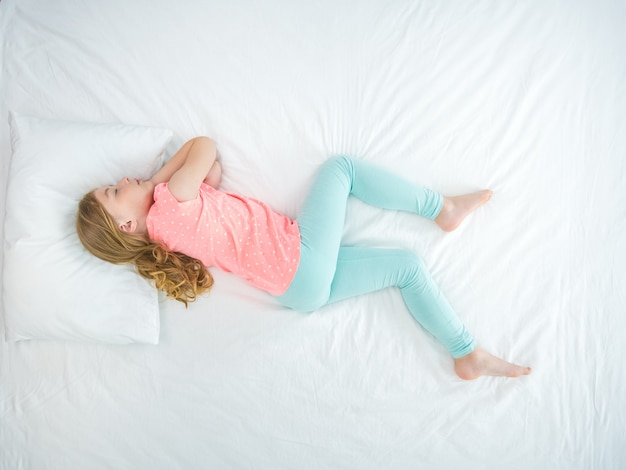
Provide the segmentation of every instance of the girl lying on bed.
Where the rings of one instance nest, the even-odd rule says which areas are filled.
[[[238,275],[275,297],[281,304],[300,311],[313,311],[328,303],[393,286],[399,288],[407,308],[417,321],[446,347],[454,358],[456,374],[463,379],[474,379],[482,375],[516,377],[529,374],[532,369],[506,362],[479,347],[430,276],[420,258],[408,251],[347,246],[340,245],[349,194],[379,208],[408,211],[433,220],[443,231],[452,231],[472,212],[492,196],[488,190],[456,197],[444,197],[359,160],[346,157],[331,158],[322,165],[297,219],[293,221],[254,199],[218,191],[221,173],[214,142],[206,137],[198,137],[189,141],[148,181],[124,178],[115,185],[98,188],[87,194],[79,204],[77,231],[84,246],[97,257],[116,264],[133,263],[141,275],[151,280],[169,296],[186,304],[211,288],[213,281],[206,267],[215,266]]]

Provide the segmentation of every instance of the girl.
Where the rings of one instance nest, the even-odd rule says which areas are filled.
[[[283,305],[302,311],[312,311],[328,303],[392,286],[398,287],[411,314],[448,349],[454,359],[456,375],[467,380],[484,375],[516,377],[529,374],[532,369],[506,362],[480,348],[433,281],[419,258],[408,251],[341,246],[347,197],[351,195],[380,208],[408,211],[432,219],[445,231],[453,231],[465,217],[488,200],[492,193],[488,190],[456,197],[444,197],[356,159],[337,157],[327,160],[322,166],[296,222],[278,213],[258,200],[217,191],[222,174],[214,142],[206,137],[198,137],[189,141],[148,181],[124,178],[115,185],[99,188],[87,194],[79,204],[77,231],[84,246],[97,257],[113,263],[134,263],[140,275],[154,281],[157,288],[185,304],[211,288],[213,281],[205,266],[215,266],[238,275],[274,296]]]

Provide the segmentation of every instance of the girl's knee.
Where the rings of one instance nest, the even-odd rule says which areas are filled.
[[[426,269],[426,266],[423,260],[420,256],[415,253],[411,252],[407,252],[406,257],[407,261],[413,266],[421,271]]]
[[[413,267],[421,269],[425,268],[424,262],[420,256],[414,252],[409,250],[401,249],[390,249],[386,251],[392,256],[395,261],[401,263],[405,267]]]
[[[352,166],[352,159],[349,157],[345,155],[333,155],[324,162],[324,165],[329,165],[333,166],[333,165],[342,167],[346,167],[348,168]]]
[[[323,164],[323,168],[328,168],[335,172],[348,176],[350,180],[354,172],[354,164],[353,159],[347,156],[343,155],[335,155],[326,160]]]
[[[404,265],[404,275],[405,283],[420,286],[425,286],[429,281],[430,277],[425,263],[421,257],[414,253],[406,251],[401,253]]]

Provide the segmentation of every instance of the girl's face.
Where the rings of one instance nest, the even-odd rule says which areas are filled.
[[[153,202],[153,196],[154,186],[152,182],[124,177],[115,185],[102,187],[95,190],[94,194],[96,198],[117,223],[121,231],[145,231],[145,220],[149,210]]]

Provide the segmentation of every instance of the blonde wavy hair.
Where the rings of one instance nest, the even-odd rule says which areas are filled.
[[[76,229],[80,240],[87,250],[98,258],[114,264],[134,264],[138,273],[145,278],[153,281],[156,288],[165,292],[167,296],[179,301],[187,306],[189,302],[196,300],[197,296],[210,290],[213,283],[212,277],[202,262],[179,252],[169,251],[164,245],[152,241],[144,235],[122,232],[109,214],[96,198],[93,192],[86,194],[79,203],[76,221]]]

